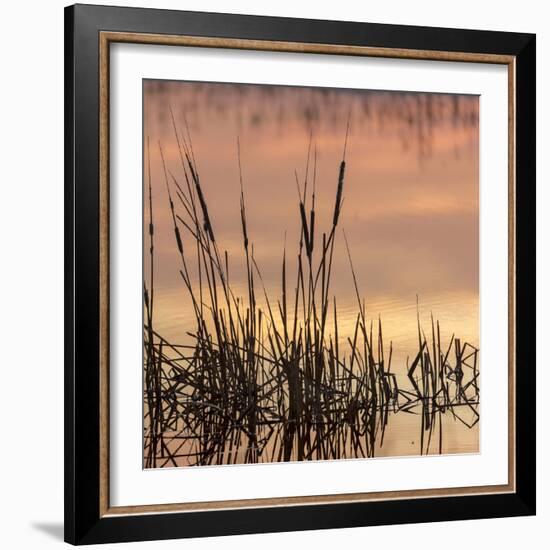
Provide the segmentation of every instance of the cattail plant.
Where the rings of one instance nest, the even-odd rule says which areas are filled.
[[[331,292],[331,278],[335,246],[342,219],[345,189],[346,152],[349,130],[348,120],[343,153],[336,178],[334,212],[326,230],[315,236],[322,226],[316,211],[317,149],[310,134],[303,182],[295,172],[298,201],[296,213],[300,223],[295,277],[289,275],[287,236],[282,248],[280,297],[271,297],[254,254],[254,246],[247,220],[244,173],[239,139],[236,153],[240,185],[239,212],[246,279],[246,297],[238,297],[231,285],[229,255],[216,239],[186,120],[181,130],[170,112],[179,158],[179,176],[166,165],[162,144],[158,148],[167,195],[179,273],[194,316],[194,325],[184,327],[190,344],[169,343],[154,327],[154,198],[152,194],[149,145],[147,140],[149,243],[149,272],[144,289],[144,465],[148,468],[188,465],[202,465],[376,457],[396,414],[412,414],[419,418],[420,453],[443,452],[443,414],[471,428],[477,423],[479,398],[477,349],[453,336],[444,350],[438,321],[431,320],[431,344],[423,333],[418,315],[418,353],[406,367],[408,386],[401,385],[392,369],[393,343],[385,344],[381,317],[374,323],[368,320],[365,301],[361,294],[347,236],[343,233],[357,305],[354,325],[343,346],[337,299]],[[257,301],[258,291],[263,297],[263,307]],[[190,276],[193,265],[198,277]]]

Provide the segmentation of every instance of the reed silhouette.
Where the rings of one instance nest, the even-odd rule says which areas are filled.
[[[432,317],[429,338],[425,334],[418,315],[418,352],[406,366],[406,385],[400,384],[392,368],[393,345],[384,343],[382,320],[370,321],[358,284],[348,240],[343,234],[357,305],[355,323],[344,347],[340,339],[337,298],[331,294],[331,277],[334,251],[343,211],[349,122],[343,142],[342,160],[335,174],[334,212],[323,232],[316,211],[317,152],[310,135],[304,180],[296,176],[297,198],[296,213],[301,222],[295,275],[289,275],[285,238],[280,269],[281,292],[275,298],[268,293],[249,233],[239,141],[236,150],[240,179],[240,212],[243,262],[246,270],[246,296],[242,299],[231,286],[228,252],[222,250],[208,208],[205,189],[201,181],[187,122],[179,129],[170,111],[183,177],[178,180],[166,165],[162,144],[158,144],[168,198],[181,279],[195,319],[186,332],[190,344],[169,343],[154,327],[155,228],[150,165],[151,146],[147,140],[146,208],[148,212],[149,270],[144,276],[144,458],[145,468],[374,457],[396,413],[417,416],[421,454],[443,452],[443,415],[472,428],[479,420],[478,349],[454,336],[444,345],[438,321]],[[196,266],[197,277],[191,276],[190,263]]]

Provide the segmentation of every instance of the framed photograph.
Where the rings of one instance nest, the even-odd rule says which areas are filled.
[[[80,5],[65,11],[66,130],[65,537],[69,543],[82,544],[528,515],[535,514],[535,35],[526,34]]]

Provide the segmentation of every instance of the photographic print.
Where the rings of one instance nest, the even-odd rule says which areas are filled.
[[[351,459],[479,452],[480,387],[479,332],[479,96],[394,91],[176,81],[143,80],[143,467],[156,468]]]

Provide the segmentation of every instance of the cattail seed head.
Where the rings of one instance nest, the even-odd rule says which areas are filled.
[[[337,225],[341,207],[343,189],[345,169],[345,161],[342,161],[340,165],[338,183],[337,193],[334,213],[333,220],[333,226]]]
[[[183,247],[181,238],[180,234],[179,229],[176,225],[174,229],[178,248],[180,254],[183,254]]]

